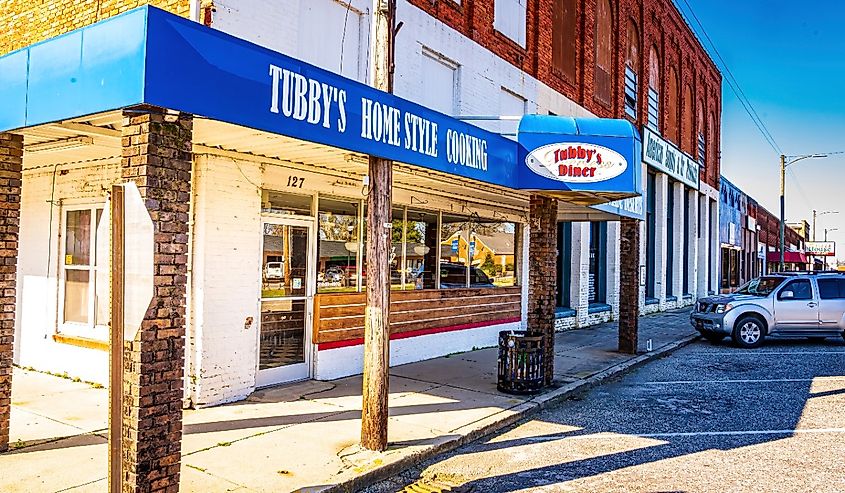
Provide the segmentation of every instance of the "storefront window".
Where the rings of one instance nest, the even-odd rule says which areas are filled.
[[[358,292],[360,284],[358,264],[361,255],[359,237],[359,213],[360,201],[330,199],[321,197],[319,201],[319,210],[318,219],[319,225],[318,244],[317,293],[338,292]]]
[[[86,208],[67,211],[65,215],[65,236],[63,270],[64,283],[63,308],[63,321],[67,323],[81,324],[91,327],[108,323],[109,303],[107,282],[102,286],[98,284],[99,258],[105,253],[96,251],[97,241],[96,232],[103,212],[103,208]]]
[[[667,229],[666,244],[666,274],[665,283],[667,296],[677,295],[673,291],[674,278],[675,274],[674,269],[674,244],[675,238],[674,225],[675,213],[674,180],[670,179],[668,184],[667,203],[667,221],[666,225]]]
[[[656,230],[655,226],[656,178],[654,173],[647,173],[646,205],[647,209],[646,218],[646,298],[655,298],[655,273],[656,257],[655,238]]]
[[[606,284],[605,280],[607,259],[606,249],[607,227],[607,222],[591,222],[590,226],[588,288],[588,303],[592,304],[605,302]]]
[[[558,224],[558,237],[557,248],[558,252],[557,269],[557,307],[570,308],[571,261],[572,241],[572,222],[562,222]]]
[[[405,289],[432,289],[436,288],[437,243],[437,225],[438,219],[437,214],[409,209],[407,213],[406,228],[407,241],[405,249]]]
[[[513,286],[517,284],[516,241],[517,229],[515,223],[490,221],[471,217],[447,214],[443,214],[440,238],[440,287],[445,289],[464,287],[498,287]]]

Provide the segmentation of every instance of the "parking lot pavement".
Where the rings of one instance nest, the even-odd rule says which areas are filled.
[[[823,344],[798,340],[770,340],[759,350],[742,350],[729,345],[698,342],[650,364],[615,382],[595,388],[585,395],[545,411],[498,434],[439,457],[397,477],[368,489],[368,493],[396,491],[409,484],[463,486],[465,490],[481,492],[539,491],[618,492],[845,492],[845,474],[841,459],[845,452],[845,342],[828,338]]]

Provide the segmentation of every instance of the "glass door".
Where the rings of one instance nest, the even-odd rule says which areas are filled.
[[[256,387],[264,387],[281,383],[309,378],[311,348],[310,333],[314,283],[312,240],[312,221],[308,219],[280,218],[264,220],[262,225],[263,233],[260,305],[259,354]]]

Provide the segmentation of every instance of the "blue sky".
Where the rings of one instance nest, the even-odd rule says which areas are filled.
[[[794,1],[772,0],[687,0],[750,101],[785,154],[790,155],[845,151],[845,38],[842,34],[842,24],[845,19],[845,3],[829,0],[804,2],[799,9]],[[727,83],[727,75],[723,73],[721,168],[725,176],[776,215],[779,211],[779,155],[764,139]],[[786,216],[788,221],[804,219],[812,222],[812,208],[820,211],[837,210],[841,213],[820,216],[817,223],[817,239],[822,240],[825,228],[840,228],[829,234],[829,239],[836,240],[838,257],[845,260],[845,154],[826,158],[800,161],[787,171],[786,190]],[[675,1],[697,32],[701,29],[688,14],[684,0]],[[709,49],[706,39],[702,43]]]

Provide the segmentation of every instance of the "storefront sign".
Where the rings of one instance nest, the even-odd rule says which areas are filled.
[[[576,118],[541,115],[525,115],[520,121],[518,135],[521,156],[517,172],[520,188],[550,192],[585,192],[596,195],[605,194],[616,200],[639,196],[641,191],[640,139],[636,128],[626,120],[590,118]],[[581,196],[585,202],[595,197]]]
[[[807,255],[818,256],[835,256],[835,242],[830,241],[814,242],[809,241],[805,243],[805,251]]]
[[[10,111],[0,113],[0,131],[49,123],[141,105],[151,105],[277,135],[413,165],[452,175],[514,189],[535,190],[559,194],[565,199],[570,192],[585,192],[577,196],[584,205],[640,195],[640,137],[633,125],[624,120],[526,115],[520,122],[516,141],[345,77],[153,7],[144,6],[0,58],[0,92],[0,107]],[[539,167],[529,168],[525,158],[538,147],[557,143],[561,147],[554,163],[555,173],[538,174]],[[292,180],[287,186],[301,188],[302,181]],[[571,159],[569,146],[575,147]],[[67,53],[79,54],[68,59]],[[62,70],[44,69],[59,66]]]
[[[580,143],[547,144],[530,152],[526,158],[525,162],[529,169],[539,175],[558,181],[588,183],[606,181],[622,174],[628,168],[628,163],[622,155],[610,149],[592,144]]]
[[[643,130],[643,161],[654,168],[678,180],[695,189],[699,189],[699,164],[690,156],[682,152],[675,146],[658,135],[646,126]]]

